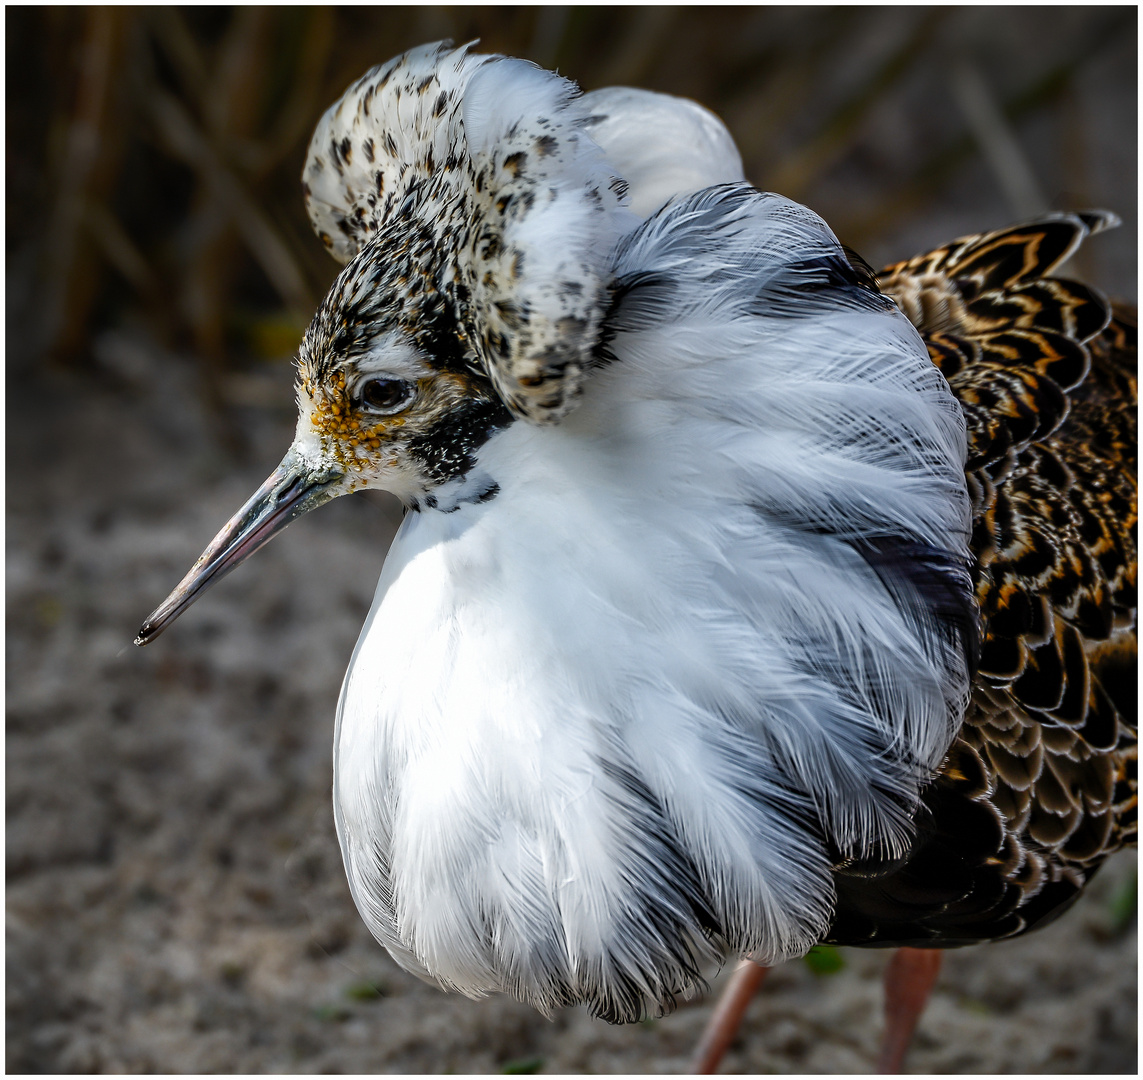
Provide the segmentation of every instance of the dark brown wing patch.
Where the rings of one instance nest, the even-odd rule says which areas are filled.
[[[1137,803],[1136,665],[1136,412],[1137,330],[1133,311],[1112,306],[1087,286],[1048,276],[1089,235],[1116,223],[1112,214],[1063,215],[959,241],[883,270],[877,283],[915,323],[963,408],[969,449],[966,471],[974,514],[974,579],[982,636],[980,665],[966,722],[933,784],[925,791],[914,846],[904,862],[875,874],[837,869],[838,909],[828,940],[843,944],[960,945],[1019,933],[1051,920],[1066,908],[1109,853],[1135,840]]]

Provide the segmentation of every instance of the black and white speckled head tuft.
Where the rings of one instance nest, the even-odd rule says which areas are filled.
[[[606,307],[611,251],[630,219],[620,204],[623,185],[585,131],[589,111],[580,106],[575,85],[526,61],[471,53],[470,48],[438,44],[415,49],[365,74],[325,114],[315,130],[303,176],[307,206],[316,231],[338,261],[358,260],[319,314],[329,322],[367,312],[405,325],[415,338],[432,337],[448,354],[433,359],[470,362],[484,372],[511,413],[533,423],[557,422],[572,409],[592,359]],[[338,312],[339,297],[352,301],[352,311]]]

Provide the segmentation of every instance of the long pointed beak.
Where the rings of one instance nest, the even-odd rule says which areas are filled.
[[[143,624],[134,642],[138,646],[149,644],[206,590],[261,548],[293,521],[305,513],[331,500],[341,493],[337,488],[343,474],[329,472],[315,473],[306,468],[291,450],[258,490],[224,526],[176,588]]]

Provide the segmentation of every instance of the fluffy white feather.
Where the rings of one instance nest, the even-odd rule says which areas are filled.
[[[890,537],[967,561],[968,505],[963,476],[964,430],[957,406],[911,325],[891,304],[846,282],[841,247],[817,216],[789,201],[734,184],[675,201],[620,243],[611,270],[619,300],[609,323],[611,363],[591,377],[577,410],[555,427],[512,424],[482,446],[478,471],[500,487],[494,500],[408,516],[390,553],[341,695],[335,753],[337,825],[353,894],[373,932],[405,967],[470,995],[506,990],[544,1010],[584,999],[598,1015],[629,1020],[696,986],[699,959],[749,953],[765,964],[804,953],[826,929],[833,901],[830,868],[837,859],[903,850],[918,790],[940,761],[959,722],[967,687],[964,653],[910,581],[887,582],[862,545]]]
[[[616,171],[628,182],[628,204],[634,213],[647,217],[674,196],[745,179],[741,158],[728,130],[715,114],[689,99],[628,87],[610,87],[584,94],[583,107],[591,112],[586,128]]]

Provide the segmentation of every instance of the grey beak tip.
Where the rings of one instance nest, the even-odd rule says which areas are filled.
[[[209,586],[223,577],[266,543],[299,515],[337,496],[333,489],[342,478],[342,474],[307,472],[294,462],[292,449],[280,465],[237,513],[223,527],[174,591],[156,608],[142,625],[133,643],[139,648],[151,643]]]

